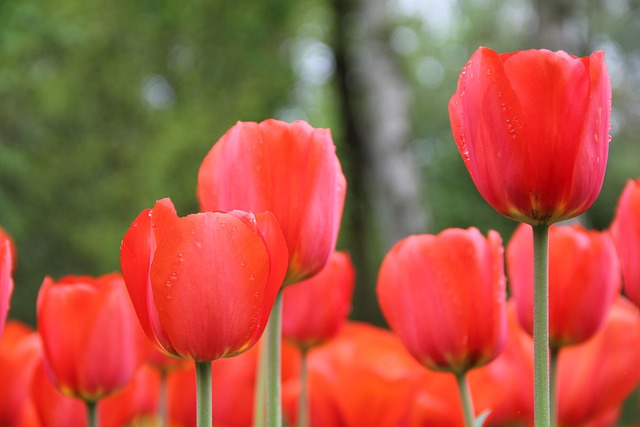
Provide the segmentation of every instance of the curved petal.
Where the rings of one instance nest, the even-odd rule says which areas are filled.
[[[174,354],[174,350],[169,339],[160,327],[150,283],[150,270],[159,237],[163,234],[167,227],[177,219],[177,214],[170,199],[162,199],[156,203],[153,209],[146,209],[134,220],[123,239],[120,250],[120,261],[123,276],[132,302],[141,325],[150,342],[165,353]]]

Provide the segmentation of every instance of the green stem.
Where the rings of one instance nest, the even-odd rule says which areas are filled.
[[[550,427],[550,392],[549,369],[549,355],[548,286],[548,225],[538,225],[533,227],[534,271],[534,308],[533,319],[534,355],[534,411],[535,427]]]
[[[266,387],[266,380],[268,361],[268,353],[266,350],[266,345],[261,344],[260,354],[259,354],[257,370],[257,378],[254,393],[254,406],[253,427],[265,427],[265,409]],[[267,331],[265,331],[263,343],[267,341]]]
[[[167,369],[160,369],[160,385],[159,396],[158,415],[159,419],[158,424],[159,427],[164,427],[169,425],[168,421],[167,404]]]
[[[212,405],[211,362],[199,362],[195,361],[196,375],[196,397],[197,419],[197,427],[212,427]]]
[[[97,406],[97,401],[85,401],[87,410],[87,425],[90,427],[97,427],[98,425]]]
[[[459,374],[455,374],[461,399],[462,406],[464,417],[466,427],[473,427],[475,417],[474,413],[473,402],[471,398],[470,388],[467,380],[466,373]]]
[[[298,427],[308,427],[309,425],[308,391],[308,382],[307,359],[308,349],[302,349],[301,352],[300,379],[300,392],[298,404]]]
[[[266,412],[267,426],[272,427],[282,427],[281,388],[280,380],[281,348],[281,330],[282,310],[283,292],[281,288],[276,298],[266,329],[266,347],[268,362],[266,381],[267,403]]]
[[[551,425],[555,427],[557,424],[557,409],[558,405],[557,384],[557,373],[558,363],[559,349],[551,349],[550,382],[550,402],[551,404],[550,409]]]

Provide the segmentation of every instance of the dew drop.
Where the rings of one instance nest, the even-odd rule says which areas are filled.
[[[169,300],[172,298],[171,295],[172,294],[166,294],[166,299],[170,299]]]
[[[597,143],[599,140],[599,136],[596,132],[596,134],[594,134],[594,138]]]
[[[202,247],[202,243],[200,241],[196,241],[195,244],[197,248],[201,248]]]
[[[241,259],[240,261],[240,265],[243,266],[245,266],[246,263],[244,259]]]
[[[167,288],[171,288],[172,284],[170,280],[167,280],[165,283],[165,284]]]
[[[251,281],[254,281],[255,280],[255,276],[256,275],[252,274],[249,276],[249,280]]]
[[[183,253],[178,253],[177,258],[177,260],[179,263],[183,261],[184,255]]]

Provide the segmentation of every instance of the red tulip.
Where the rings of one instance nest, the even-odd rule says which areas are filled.
[[[141,323],[150,341],[166,354],[202,362],[235,355],[245,351],[257,342],[263,331],[287,268],[287,252],[284,240],[274,216],[268,213],[254,214],[237,211],[227,213],[209,212],[179,218],[170,200],[164,199],[157,202],[154,208],[143,211],[133,223],[123,239],[121,250],[121,266],[128,290]]]
[[[97,278],[78,276],[67,276],[56,282],[46,277],[38,294],[37,307],[38,330],[42,340],[47,369],[56,385],[64,394],[89,401],[95,401],[119,390],[129,383],[147,355],[147,348],[144,344],[144,338],[121,276],[116,273]]]
[[[388,427],[400,425],[407,417],[424,371],[404,348],[396,336],[386,330],[362,323],[347,323],[336,338],[323,345],[310,350],[308,356],[311,426],[316,427],[334,426],[351,427],[367,426]],[[286,417],[293,426],[297,419],[295,396],[285,393],[285,409]]]
[[[490,49],[482,47],[477,50],[463,69],[458,82],[458,87],[449,104],[449,111],[453,136],[473,181],[484,199],[496,210],[507,217],[534,225],[549,224],[577,216],[589,208],[595,200],[602,186],[608,154],[611,101],[611,89],[603,51],[594,52],[590,57],[578,58],[561,51],[531,50],[499,54]]]
[[[349,255],[345,252],[334,252],[325,267],[316,275],[311,278],[288,287],[284,291],[282,334],[285,339],[299,347],[307,349],[320,344],[334,337],[339,331],[349,314],[355,279],[355,272]]]
[[[636,305],[640,307],[640,177],[635,181],[629,180],[624,189],[619,201],[614,221],[611,228],[612,234],[620,259],[624,286],[626,294]]]
[[[10,236],[6,234],[0,226],[0,336],[1,336],[9,307],[9,303],[13,289],[12,271],[15,265],[15,248]]]
[[[505,285],[502,241],[498,233],[491,230],[485,239],[476,228],[464,229],[448,229],[437,235],[414,235],[402,240],[393,247],[384,259],[379,272],[377,287],[378,300],[385,318],[409,350],[420,363],[431,369],[448,371],[459,374],[493,360],[502,349],[506,338]]]
[[[19,426],[26,413],[34,413],[35,409],[31,403],[28,385],[31,381],[36,364],[42,359],[42,348],[39,336],[27,326],[17,321],[8,321],[0,342],[0,426]]]
[[[620,296],[611,309],[601,330],[590,340],[581,345],[564,349],[560,353],[558,363],[558,413],[559,425],[564,427],[579,426],[604,416],[617,408],[640,382],[640,315],[638,308]]]
[[[609,234],[596,231],[588,231],[578,225],[570,226],[551,226],[549,234],[549,337],[552,349],[583,342],[593,335],[601,325],[615,298],[620,289],[619,263],[614,246]],[[516,303],[519,319],[527,333],[533,334],[533,235],[531,227],[527,225],[521,225],[512,236],[507,248],[507,266],[512,293]]]
[[[290,284],[303,280],[319,272],[327,261],[335,246],[343,208],[346,184],[329,130],[313,128],[305,122],[298,121],[291,124],[274,120],[267,120],[260,123],[238,122],[217,142],[205,158],[199,170],[197,193],[202,211],[242,209],[255,212],[268,211],[273,213],[281,226],[289,251],[289,265],[285,283]]]

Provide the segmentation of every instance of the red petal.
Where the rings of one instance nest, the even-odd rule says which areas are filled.
[[[169,353],[174,353],[170,341],[163,332],[159,324],[150,281],[150,270],[159,237],[166,229],[172,223],[178,218],[172,203],[169,199],[164,199],[157,202],[153,209],[144,210],[134,221],[122,240],[120,259],[122,272],[134,307],[143,329],[149,340],[159,348]]]

